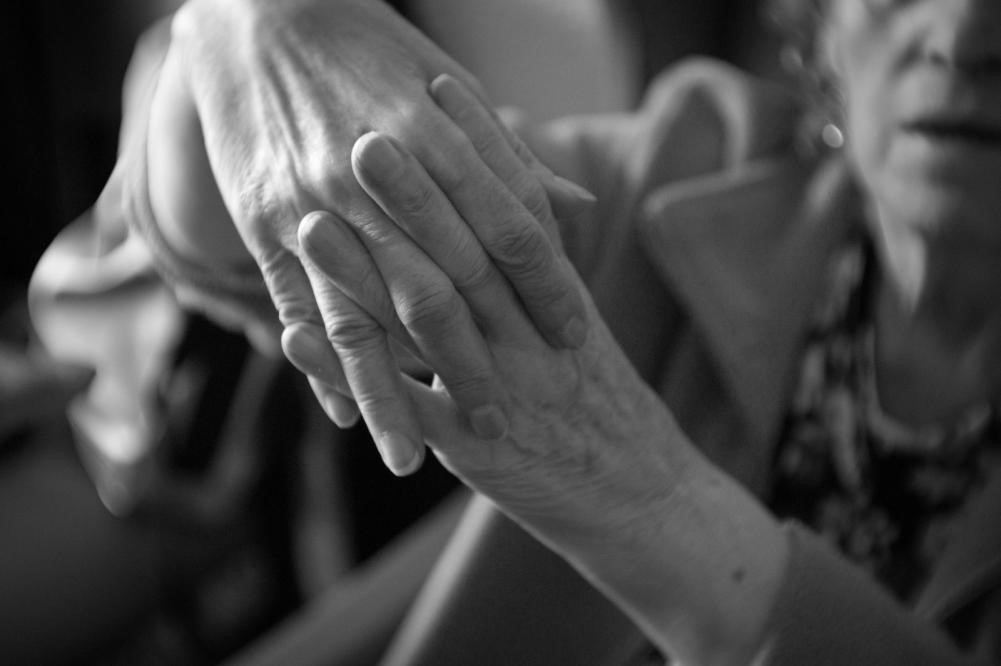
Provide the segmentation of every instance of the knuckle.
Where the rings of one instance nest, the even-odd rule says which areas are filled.
[[[194,35],[199,23],[198,19],[193,14],[196,10],[192,5],[197,3],[186,3],[179,7],[170,20],[170,35],[172,44],[178,44],[190,39]]]
[[[335,348],[346,352],[368,349],[380,343],[380,330],[378,325],[367,317],[360,315],[343,315],[331,319],[325,325],[325,331],[328,339]]]
[[[490,395],[492,391],[493,376],[489,368],[481,367],[466,369],[462,374],[452,373],[456,376],[443,377],[443,381],[450,394],[462,401],[466,399],[473,404],[483,402],[482,398]]]
[[[407,143],[407,138],[418,136],[426,130],[429,123],[433,122],[433,114],[430,114],[422,91],[404,83],[404,92],[395,98],[396,108],[390,122],[389,133]],[[409,72],[414,75],[416,79],[421,79],[424,75],[415,68]],[[407,67],[407,63],[401,63],[402,66]]]
[[[483,158],[485,162],[489,163],[501,154],[503,139],[495,133],[484,130],[474,132],[469,136],[469,140],[474,150]],[[472,109],[466,113],[473,117]]]
[[[380,386],[373,386],[355,392],[354,396],[358,406],[363,413],[370,414],[388,415],[398,413],[400,409],[400,404],[396,397],[384,387]]]
[[[476,290],[487,286],[494,280],[495,276],[493,266],[485,255],[483,255],[474,260],[464,271],[456,275],[454,282],[457,289],[462,290]]]
[[[304,154],[300,155],[296,171],[300,174],[299,181],[301,188],[316,200],[336,202],[348,198],[356,189],[356,180],[348,160],[336,160],[328,151],[317,149],[316,146],[336,146],[339,142],[334,129],[325,125],[320,130],[320,139],[314,143],[304,147]]]
[[[314,323],[316,319],[312,305],[307,303],[301,299],[286,299],[278,307],[278,318],[284,328],[299,322]]]
[[[397,197],[397,204],[403,214],[412,217],[422,217],[431,213],[434,209],[434,195],[430,188],[421,183],[407,181],[401,184]],[[403,177],[409,179],[410,175]]]
[[[351,227],[357,231],[361,238],[376,245],[389,245],[399,238],[394,225],[386,222],[380,211],[367,208],[363,210],[353,211],[347,215],[345,219]]]
[[[538,162],[535,156],[522,140],[512,133],[511,136],[510,142],[515,153],[522,162],[528,166],[533,166]]]
[[[410,298],[402,304],[399,312],[401,322],[410,330],[433,334],[448,330],[455,326],[462,309],[462,302],[456,291],[450,288],[435,288],[426,289]]]
[[[552,262],[552,251],[545,235],[541,229],[533,226],[522,226],[499,234],[493,245],[493,256],[505,273],[515,278],[527,278],[544,274]]]
[[[275,295],[284,293],[287,289],[285,277],[289,256],[283,248],[262,248],[253,255],[265,279]]]
[[[283,208],[271,187],[267,185],[267,178],[256,176],[249,179],[245,186],[240,189],[237,196],[237,205],[244,228],[249,236],[257,241],[278,240],[278,232],[277,225]]]
[[[512,191],[522,204],[534,218],[541,221],[551,217],[551,212],[548,197],[545,191],[534,176],[524,171],[520,171],[512,180],[510,187]]]
[[[298,322],[314,323],[319,320],[314,302],[302,276],[297,271],[297,267],[291,263],[296,261],[288,252],[282,249],[259,252],[255,257],[265,281],[266,286],[277,311],[279,321],[286,327]]]

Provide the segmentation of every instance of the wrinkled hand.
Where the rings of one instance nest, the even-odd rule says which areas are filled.
[[[362,410],[397,399],[359,370],[360,361],[378,354],[376,332],[383,328],[405,342],[437,374],[431,387],[401,376],[399,380],[416,409],[424,439],[448,468],[562,555],[625,610],[665,652],[686,663],[747,663],[756,652],[785,567],[787,543],[776,522],[746,491],[698,454],[657,395],[638,376],[600,317],[581,280],[568,268],[591,322],[582,346],[557,349],[542,336],[510,279],[518,264],[503,252],[512,248],[457,212],[418,159],[387,135],[372,133],[359,140],[354,153],[356,172],[364,189],[397,224],[377,250],[366,253],[343,220],[323,211],[308,215],[299,233],[308,259],[331,267],[323,296],[335,316],[329,332]],[[441,77],[431,87],[436,100],[481,150],[484,159],[500,180],[516,160],[482,110],[454,78]],[[384,438],[376,430],[376,440],[389,467],[405,471],[419,462],[423,449],[400,432]],[[482,220],[516,218],[520,202],[513,198],[485,200],[478,214]],[[559,262],[567,260],[557,245]]]
[[[548,277],[538,272],[519,277],[518,253],[528,249],[503,233],[505,219],[539,225],[513,195],[486,198],[470,218],[456,211],[417,157],[387,135],[374,133],[362,137],[354,148],[355,172],[366,191],[397,224],[378,247],[367,251],[352,235],[349,224],[328,213],[313,213],[304,220],[300,234],[306,257],[325,268],[330,281],[323,295],[335,317],[330,333],[360,407],[405,401],[392,391],[406,391],[418,405],[424,435],[445,463],[475,487],[523,506],[538,504],[528,491],[534,478],[540,491],[555,498],[579,495],[560,484],[592,483],[597,478],[635,465],[624,457],[638,428],[668,421],[666,411],[640,380],[600,320],[591,301],[558,244],[553,249],[587,308],[591,327],[585,343],[576,349],[556,349],[541,335],[515,289],[513,276],[540,283]],[[443,75],[431,85],[434,98],[477,147],[501,185],[519,162],[480,105],[455,79]],[[356,367],[380,357],[386,365],[381,377],[392,372],[392,360],[379,345],[380,327],[408,345],[437,375],[433,389],[400,378],[396,387],[373,383]],[[421,448],[411,432],[374,433],[392,467],[407,469],[418,462]]]
[[[347,379],[362,409],[399,399],[370,381],[371,374],[359,371],[363,361],[384,360],[386,375],[395,361],[379,347],[379,329],[388,328],[397,338],[409,340],[414,353],[435,372],[435,383],[429,387],[398,373],[403,392],[416,407],[424,439],[448,468],[510,512],[530,522],[567,519],[566,510],[584,495],[614,492],[622,477],[638,471],[656,489],[683,468],[667,469],[668,460],[643,445],[671,431],[669,414],[636,374],[587,299],[590,328],[586,342],[577,349],[554,349],[540,334],[502,273],[490,264],[486,249],[450,220],[428,227],[418,242],[402,232],[381,254],[366,254],[345,223],[328,213],[316,212],[304,219],[302,232],[306,254],[335,266],[325,298],[336,316],[330,335],[343,361]],[[406,170],[391,181],[366,185],[372,194],[389,207],[407,200],[411,186],[434,187],[412,156],[397,147]],[[410,432],[372,433],[388,466],[403,474],[419,465],[423,449]],[[360,151],[374,150],[372,143],[393,144],[383,135],[371,135],[361,142]],[[638,497],[609,506],[635,506]],[[402,228],[412,228],[397,208]],[[628,493],[643,485],[622,484]],[[466,236],[461,241],[448,238],[454,233]]]
[[[259,268],[278,311],[287,356],[310,377],[314,390],[334,420],[346,425],[355,417],[353,405],[331,387],[345,388],[340,366],[326,338],[333,316],[316,303],[325,288],[323,260],[300,262],[297,230],[303,214],[316,208],[331,211],[350,224],[352,233],[373,253],[384,243],[393,224],[358,185],[350,165],[351,147],[359,136],[373,129],[394,135],[420,160],[457,212],[473,217],[482,200],[501,197],[500,189],[483,190],[487,169],[474,147],[430,98],[427,86],[434,75],[448,71],[482,96],[475,81],[383,3],[370,0],[290,0],[286,2],[193,0],[179,11],[151,110],[148,152],[152,211],[169,242],[196,262],[231,269]],[[583,200],[580,191],[548,172],[509,134],[503,138],[516,151],[518,163],[505,181],[542,225],[507,225],[508,242],[517,244],[524,271],[512,271],[511,280],[530,314],[550,343],[564,346],[579,343],[583,305],[543,228],[555,239],[549,201],[572,208]],[[376,411],[387,424],[378,429],[417,430],[416,418],[408,407]],[[311,349],[307,359],[290,350]],[[396,378],[380,377],[377,381],[393,383]]]

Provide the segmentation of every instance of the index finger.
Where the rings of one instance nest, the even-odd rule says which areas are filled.
[[[558,245],[555,223],[545,190],[531,171],[515,154],[499,130],[491,146],[476,146],[455,120],[446,118],[434,130],[440,139],[433,148],[421,146],[410,149],[463,221],[473,232],[487,253],[515,290],[531,320],[549,343],[555,347],[578,348],[587,335],[587,314],[572,269]],[[356,155],[355,172],[362,187],[371,190],[371,183],[383,176],[381,165],[364,153]],[[507,167],[497,173],[490,165],[502,161]]]
[[[555,220],[560,216],[572,217],[597,201],[595,195],[581,186],[556,174],[540,161],[522,140],[501,118],[497,111],[483,102],[474,90],[447,73],[434,78],[428,89],[432,97],[439,106],[465,134],[488,167],[495,173],[550,232],[555,242],[559,243],[559,230]]]

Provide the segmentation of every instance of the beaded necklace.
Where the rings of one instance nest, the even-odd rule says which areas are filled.
[[[810,525],[854,561],[870,572],[903,600],[915,595],[949,540],[951,528],[966,501],[1001,462],[1001,422],[998,403],[985,402],[972,406],[953,422],[920,427],[903,424],[881,410],[876,389],[872,304],[874,264],[872,244],[862,239],[848,246],[831,264],[827,294],[816,309],[801,358],[799,378],[776,451],[776,464],[770,504],[777,514]]]

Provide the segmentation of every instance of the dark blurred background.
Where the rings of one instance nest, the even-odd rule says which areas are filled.
[[[113,166],[119,117],[120,85],[135,39],[145,25],[174,9],[172,0],[92,0],[80,3],[51,0],[0,4],[0,64],[4,86],[0,146],[5,164],[2,186],[4,209],[0,240],[0,279],[8,283],[24,282],[53,234],[93,202]]]

